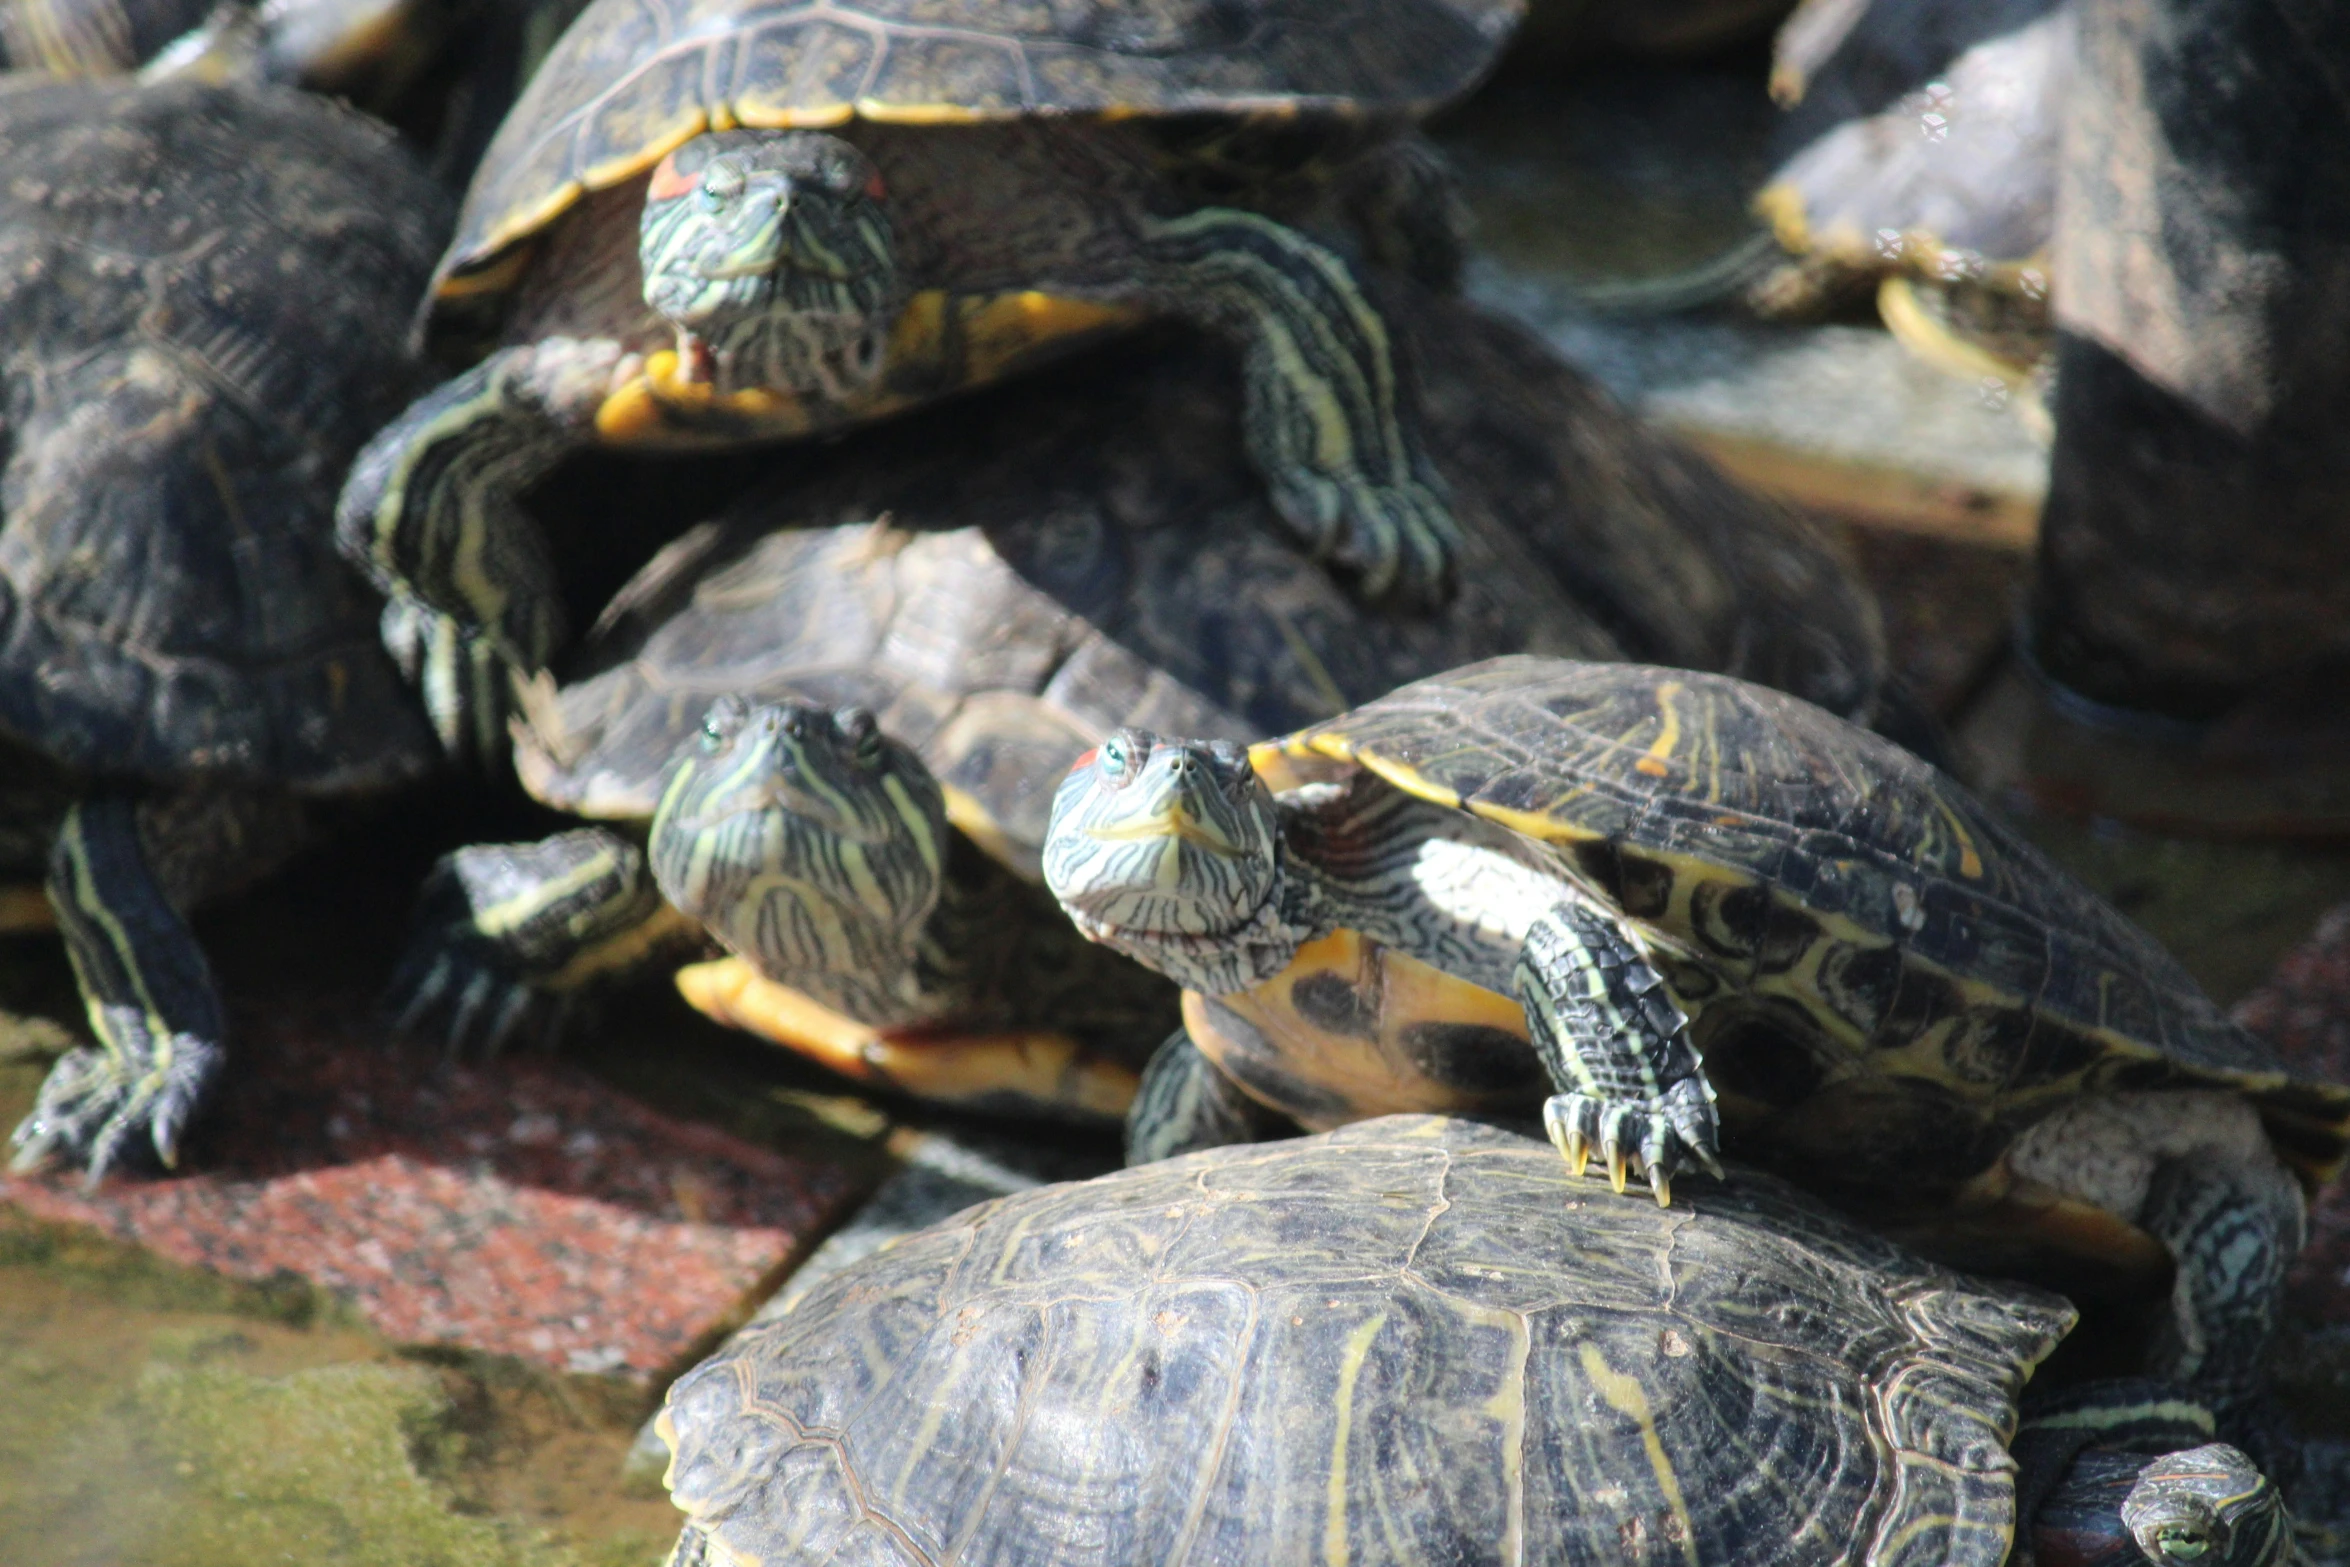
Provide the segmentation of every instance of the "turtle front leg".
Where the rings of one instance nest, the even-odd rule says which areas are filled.
[[[1238,340],[1244,355],[1244,438],[1278,508],[1317,553],[1357,575],[1368,595],[1435,603],[1448,595],[1459,533],[1444,485],[1411,426],[1387,325],[1341,258],[1281,223],[1243,211],[1207,207],[1177,218],[1145,220],[1144,235],[1151,292],[1166,308]]]
[[[2168,1160],[2156,1171],[2136,1222],[2168,1247],[2176,1264],[2170,1316],[2156,1337],[2147,1371],[2192,1392],[2220,1417],[2220,1435],[2250,1448],[2265,1462],[2276,1459],[2280,1435],[2268,1429],[2262,1374],[2287,1274],[2303,1240],[2307,1215],[2300,1188],[2280,1163],[2193,1157]]]
[[[1623,1192],[1630,1161],[1642,1163],[1659,1206],[1669,1204],[1671,1177],[1692,1159],[1718,1176],[1719,1131],[1712,1086],[1705,1080],[1685,1017],[1645,955],[1614,922],[1578,904],[1566,901],[1539,917],[1528,931],[1516,969],[1516,987],[1535,1047],[1559,1092],[1545,1103],[1545,1125],[1551,1139],[1580,1175],[1594,1150],[1605,1160],[1614,1190]]]
[[[557,338],[503,350],[420,399],[370,441],[351,468],[337,507],[337,543],[401,609],[392,629],[410,642],[392,649],[424,664],[421,685],[443,737],[491,737],[492,754],[503,737],[505,682],[487,672],[498,665],[526,674],[542,669],[564,639],[557,585],[546,543],[518,498],[566,456],[593,442],[595,412],[630,367],[628,353],[616,342]],[[447,630],[427,629],[427,615],[447,617]],[[486,700],[498,706],[494,714],[476,711]]]
[[[110,794],[82,800],[70,810],[53,845],[47,890],[99,1045],[75,1049],[55,1065],[39,1092],[33,1112],[14,1130],[14,1166],[22,1171],[64,1161],[81,1163],[93,1183],[145,1143],[165,1168],[176,1164],[181,1135],[220,1072],[224,1019],[207,958],[164,891],[140,838],[136,803],[128,796]]]
[[[469,846],[439,860],[420,893],[414,934],[389,986],[385,1005],[399,1033],[439,1040],[452,1055],[470,1049],[493,1055],[513,1039],[552,1041],[559,1037],[584,995],[700,940],[700,931],[663,900],[636,845],[608,829],[589,827],[534,843]]]
[[[1187,1030],[1178,1028],[1152,1055],[1127,1114],[1124,1139],[1125,1163],[1131,1167],[1211,1148],[1262,1141],[1298,1133],[1297,1124],[1253,1098],[1199,1049]]]

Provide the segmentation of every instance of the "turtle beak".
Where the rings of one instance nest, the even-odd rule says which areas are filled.
[[[1089,837],[1106,842],[1133,842],[1167,837],[1225,859],[1240,858],[1246,851],[1209,822],[1198,816],[1180,801],[1172,802],[1158,812],[1109,826],[1089,826],[1083,829]]]
[[[1121,813],[1121,819],[1111,823],[1085,826],[1084,832],[1098,842],[1123,843],[1170,840],[1221,859],[1238,859],[1248,852],[1247,846],[1235,840],[1219,819],[1221,814],[1200,809],[1199,791],[1213,788],[1213,782],[1201,772],[1200,764],[1180,747],[1166,746],[1151,757],[1145,775],[1135,783],[1136,790],[1148,790],[1138,808]]]

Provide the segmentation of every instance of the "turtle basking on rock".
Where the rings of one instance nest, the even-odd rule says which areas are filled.
[[[340,507],[344,547],[412,611],[404,647],[435,670],[426,690],[448,743],[494,751],[503,743],[505,673],[543,669],[565,639],[545,541],[514,497],[568,452],[593,443],[628,449],[700,449],[840,431],[1159,318],[1201,326],[1239,350],[1249,454],[1287,527],[1378,595],[1434,601],[1450,579],[1458,530],[1389,342],[1392,326],[1366,296],[1355,256],[1440,278],[1458,263],[1451,193],[1412,124],[1480,78],[1519,19],[1516,0],[1246,0],[1239,4],[1039,8],[1010,1],[596,0],[551,52],[485,157],[438,275],[425,326],[435,343],[495,350],[382,431],[355,466]]]
[[[2211,1441],[2207,1414],[2138,1389],[2080,1388],[2017,1435],[2019,1392],[2074,1319],[2056,1296],[1943,1272],[1751,1171],[1668,1211],[1579,1186],[1542,1142],[1469,1121],[1398,1116],[1299,1141],[1217,1151],[991,1200],[847,1265],[676,1382],[659,1417],[672,1500],[687,1515],[670,1567],[795,1567],[837,1562],[1109,1567],[1132,1563],[1738,1563],[1742,1567],[2076,1567],[2138,1560],[2170,1567],[2287,1567],[2294,1538],[2278,1489],[2237,1449]]]
[[[2253,1401],[2283,1277],[2304,1235],[2306,1193],[2339,1169],[2350,1132],[2350,1086],[2294,1079],[2154,942],[1927,763],[1788,695],[1712,674],[1524,656],[1501,658],[1417,683],[1350,713],[1254,748],[1124,730],[1081,758],[1060,790],[1045,851],[1046,880],[1082,930],[1186,985],[1186,1031],[1156,1057],[1128,1125],[1135,1157],[1413,1108],[1541,1110],[1571,1167],[1599,1155],[1617,1187],[1642,1167],[1660,1205],[1679,1172],[1724,1148],[1776,1169],[1939,1254],[2005,1273],[2170,1295],[2144,1364],[2234,1418]]]
[[[1073,364],[954,408],[918,414],[826,449],[782,454],[769,481],[728,515],[677,542],[613,602],[569,685],[535,696],[515,734],[520,777],[547,804],[606,824],[533,845],[477,845],[444,863],[394,1005],[412,1028],[469,1048],[552,1024],[593,982],[658,962],[710,927],[740,955],[680,978],[698,1005],[856,1074],[938,1097],[1018,1094],[1116,1111],[1174,1020],[1167,987],[1078,940],[1034,883],[1053,789],[1072,756],[1124,723],[1150,723],[1239,737],[1304,723],[1456,660],[1529,645],[1595,659],[1640,653],[1737,668],[1863,715],[1887,706],[1879,639],[1866,595],[1809,530],[1628,419],[1521,330],[1453,301],[1385,294],[1427,393],[1432,450],[1454,489],[1462,530],[1457,594],[1440,612],[1368,608],[1273,528],[1234,413],[1234,371],[1213,345],[1168,333],[1109,363]],[[743,900],[736,869],[770,853],[795,855],[794,887],[860,911],[857,941],[785,948],[802,924]],[[860,802],[853,850],[807,808],[896,780]],[[836,884],[850,862],[905,854],[906,868],[870,888]],[[637,845],[666,798],[651,867]],[[784,763],[829,783],[777,784]],[[1029,943],[1018,960],[968,941]],[[999,911],[975,928],[966,907]]]
[[[379,604],[332,546],[332,502],[349,456],[413,383],[398,324],[442,237],[446,201],[385,131],[355,114],[287,89],[18,78],[0,89],[0,401],[0,746],[8,753],[9,811],[0,847],[15,870],[47,875],[48,901],[71,956],[98,1044],[63,1058],[15,1135],[18,1163],[81,1162],[94,1176],[146,1149],[170,1164],[187,1119],[220,1069],[224,1024],[208,966],[179,912],[192,900],[264,870],[291,848],[316,801],[385,788],[422,774],[436,758],[431,732],[378,641]]]

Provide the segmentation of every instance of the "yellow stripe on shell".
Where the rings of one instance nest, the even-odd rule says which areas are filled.
[[[1332,1455],[1327,1484],[1327,1504],[1322,1561],[1325,1567],[1344,1567],[1349,1559],[1346,1494],[1347,1450],[1351,1436],[1354,1394],[1364,1362],[1388,1316],[1383,1312],[1354,1327],[1343,1348],[1333,1414]]]
[[[1643,1449],[1678,1529],[1677,1537],[1683,1557],[1691,1567],[1700,1567],[1695,1540],[1696,1534],[1676,1473],[1665,1451],[1651,1408],[1638,1379],[1610,1368],[1597,1345],[1587,1341],[1579,1346],[1582,1369],[1606,1403],[1639,1424]]]

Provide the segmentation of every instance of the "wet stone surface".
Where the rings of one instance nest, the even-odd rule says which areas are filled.
[[[256,1281],[290,1272],[333,1292],[388,1338],[510,1355],[560,1371],[616,1374],[641,1381],[677,1369],[771,1286],[777,1274],[862,1193],[864,1179],[835,1163],[788,1155],[651,1111],[565,1061],[529,1056],[486,1065],[444,1065],[419,1051],[395,1051],[331,1014],[274,1018],[242,1028],[225,1095],[186,1153],[191,1175],[113,1180],[90,1192],[75,1173],[0,1179],[0,1198],[41,1219],[87,1224],[174,1261]]]

